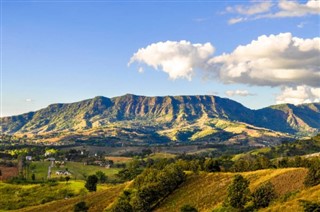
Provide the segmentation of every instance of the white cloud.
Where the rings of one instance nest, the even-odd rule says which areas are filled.
[[[286,87],[282,88],[282,93],[276,97],[276,103],[279,104],[285,103],[298,104],[316,102],[320,102],[320,88],[314,88],[307,86],[298,86],[293,88],[291,87]]]
[[[307,15],[312,14],[319,14],[320,12],[320,1],[318,0],[310,0],[304,4],[300,4],[296,1],[280,0],[278,6],[280,9],[280,11],[273,14],[269,14],[269,17],[298,17]]]
[[[144,71],[143,67],[139,67],[138,70],[139,73],[143,73]]]
[[[272,6],[271,2],[264,2],[259,4],[255,4],[246,7],[241,5],[238,5],[234,7],[227,7],[226,9],[227,11],[236,13],[240,15],[244,15],[246,17],[238,17],[237,19],[240,20],[242,18],[241,21],[236,22],[232,22],[233,18],[229,20],[229,24],[233,24],[249,20],[255,20],[265,18],[275,18],[298,17],[302,17],[308,15],[315,15],[320,14],[320,0],[309,0],[304,4],[294,0],[280,0],[277,5],[277,9],[273,12],[269,12]]]
[[[226,90],[226,95],[230,97],[235,96],[244,96],[242,97],[248,96],[252,96],[256,94],[252,93],[251,93],[247,90],[228,90],[227,92]]]
[[[28,98],[24,100],[27,102],[33,102],[33,99]]]
[[[306,39],[295,37],[290,33],[281,33],[277,35],[263,35],[245,45],[241,45],[236,48],[230,53],[224,53],[215,57],[213,56],[214,48],[210,43],[200,44],[193,44],[187,41],[171,41],[154,43],[144,48],[139,49],[132,57],[128,65],[134,62],[139,62],[161,70],[168,74],[171,79],[183,78],[191,80],[196,71],[202,70],[203,78],[210,79],[215,79],[227,84],[243,84],[259,86],[283,87],[283,93],[277,97],[277,103],[288,102],[298,104],[298,103],[318,101],[319,97],[320,77],[320,37]],[[226,91],[227,96],[233,96],[238,95],[242,96],[255,95],[245,90]]]
[[[272,3],[268,1],[264,1],[266,2],[256,3],[249,6],[238,5],[231,7],[227,7],[226,10],[228,12],[241,14],[246,15],[251,15],[268,12],[271,8],[272,7]]]
[[[320,38],[305,39],[294,37],[289,33],[282,33],[277,35],[261,36],[256,40],[254,40],[249,44],[242,46],[238,46],[231,54],[224,54],[214,57],[208,62],[211,66],[211,70],[207,71],[208,74],[217,77],[222,81],[226,83],[239,83],[252,85],[269,86],[281,86],[285,85],[289,86],[306,85],[317,87],[319,86],[320,76]]]
[[[236,24],[237,23],[246,21],[248,19],[244,18],[240,17],[241,18],[235,18],[229,19],[228,23],[231,24]]]
[[[297,25],[297,27],[301,29],[302,27],[303,29],[306,24],[306,22],[302,22]]]
[[[213,53],[215,48],[209,43],[201,44],[192,44],[191,42],[182,40],[178,42],[174,41],[170,41],[154,43],[144,48],[139,49],[131,58],[128,65],[132,64],[133,62],[137,62],[144,63],[156,69],[160,69],[167,73],[171,79],[184,78],[190,80],[194,74],[195,69],[201,69],[205,68],[206,62]]]

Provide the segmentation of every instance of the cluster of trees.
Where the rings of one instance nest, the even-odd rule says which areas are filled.
[[[309,166],[307,175],[304,182],[306,186],[314,186],[320,184],[320,159],[313,159]]]
[[[154,167],[145,169],[139,176],[137,176],[132,186],[128,189],[124,191],[113,206],[112,211],[117,212],[126,212],[135,211],[144,212],[151,211],[153,207],[176,189],[185,179],[185,174],[179,165],[175,164],[169,164],[162,169],[158,169]]]
[[[144,158],[150,155],[151,153],[152,155],[152,150],[149,148],[145,148],[141,150],[141,152],[128,151],[122,154],[121,156],[128,157],[133,157]]]
[[[146,168],[154,167],[158,169],[167,165],[171,163],[175,163],[179,166],[185,171],[191,171],[195,173],[200,171],[211,172],[217,172],[224,171],[237,172],[252,171],[264,169],[276,168],[303,167],[307,168],[311,167],[319,161],[319,159],[315,159],[302,157],[298,156],[291,158],[283,158],[272,160],[263,155],[246,155],[234,161],[233,161],[231,157],[207,158],[201,156],[195,155],[187,155],[183,154],[175,158],[165,159],[158,159],[154,160],[149,158],[145,160],[141,159],[135,159],[126,165],[117,175],[121,181],[125,181],[134,179],[137,176]]]
[[[233,181],[228,188],[228,192],[227,197],[224,203],[226,207],[231,207],[239,210],[243,210],[251,199],[253,203],[249,206],[247,206],[247,210],[252,209],[256,209],[268,207],[271,201],[276,198],[276,195],[274,187],[271,182],[267,182],[260,185],[255,191],[251,193],[249,187],[250,182],[245,178],[241,175],[236,175],[233,180]]]
[[[231,207],[240,211],[244,210],[248,211],[252,211],[256,209],[268,207],[271,202],[277,197],[273,184],[269,181],[264,183],[259,186],[251,193],[249,187],[250,182],[245,178],[241,175],[237,174],[234,178],[231,184],[229,185],[227,193],[227,197],[224,203],[224,207]],[[320,160],[312,160],[314,161],[308,169],[308,173],[305,179],[305,186],[314,186],[320,184]],[[316,211],[320,211],[320,204],[312,202],[302,200],[301,203],[304,208],[304,211],[310,212]]]
[[[233,161],[231,157],[210,158],[206,158],[197,156],[188,155],[186,156],[180,156],[176,159],[183,169],[196,172],[199,171],[215,172],[224,171],[239,172],[250,171],[254,171],[264,169],[277,168],[300,167],[304,167],[308,168],[318,160],[318,159],[307,158],[298,156],[291,158],[286,157],[274,160],[272,160],[267,157],[263,155],[246,155],[234,161]]]

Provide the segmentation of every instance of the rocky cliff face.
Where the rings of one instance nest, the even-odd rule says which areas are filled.
[[[196,123],[201,123],[204,125],[211,120],[226,120],[232,122],[244,123],[255,126],[285,133],[296,134],[314,134],[320,131],[320,103],[305,104],[296,106],[287,104],[273,106],[258,110],[252,110],[232,100],[215,96],[176,96],[154,97],[139,96],[128,94],[123,96],[113,98],[99,97],[69,104],[54,104],[38,111],[16,116],[1,118],[1,129],[2,133],[36,133],[47,132],[74,131],[107,126],[111,123],[118,123],[126,121],[134,122],[137,125],[144,126],[147,122],[149,127],[153,125],[160,128],[164,126],[173,128],[181,125],[188,126],[192,126]]]

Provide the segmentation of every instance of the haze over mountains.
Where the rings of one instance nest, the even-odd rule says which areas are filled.
[[[90,99],[68,104],[53,104],[43,109],[37,111],[15,116],[1,118],[1,132],[9,134],[22,133],[32,134],[66,132],[74,132],[99,129],[105,129],[104,134],[121,137],[124,132],[133,140],[147,136],[149,140],[155,136],[165,138],[172,141],[200,141],[244,139],[244,136],[265,140],[266,138],[287,137],[294,135],[313,135],[320,131],[320,103],[314,103],[298,105],[285,104],[272,106],[257,110],[252,110],[235,101],[229,99],[206,95],[200,96],[178,96],[150,97],[128,94],[120,97],[108,98],[100,96]]]

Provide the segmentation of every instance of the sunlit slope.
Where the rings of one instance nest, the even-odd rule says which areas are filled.
[[[312,103],[295,106],[288,104],[273,106],[258,110],[252,110],[232,100],[215,96],[176,96],[150,97],[128,94],[123,96],[111,98],[99,97],[68,104],[53,104],[43,109],[33,112],[16,116],[0,118],[1,124],[1,132],[20,135],[45,134],[53,134],[48,141],[53,142],[63,139],[71,140],[78,136],[96,136],[111,139],[129,140],[138,142],[148,140],[152,142],[187,141],[211,141],[215,139],[225,141],[230,139],[237,140],[243,140],[247,137],[256,140],[260,138],[268,142],[278,137],[286,137],[286,133],[293,135],[313,135],[320,131],[320,103]]]
[[[45,204],[18,210],[16,211],[23,212],[62,212],[73,211],[74,207],[75,204],[81,201],[85,201],[89,209],[90,212],[100,212],[102,211],[112,203],[118,196],[125,186],[125,184],[121,184],[123,185],[112,186],[108,188],[104,188],[99,190],[96,192],[89,193],[86,195],[68,199],[64,200],[55,201]]]
[[[210,211],[221,206],[226,196],[228,184],[229,186],[235,173],[201,173],[203,174],[189,176],[186,182],[177,190],[166,199],[156,210],[158,212],[176,211],[178,212],[183,205],[188,204],[192,205],[200,211]],[[290,168],[286,169],[271,169],[240,173],[245,177],[250,180],[250,190],[252,191],[263,182],[270,181],[274,184],[276,192],[279,196],[283,196],[292,192],[300,191],[304,189],[303,181],[306,174],[306,169],[302,168]],[[307,196],[305,200],[309,200]]]

